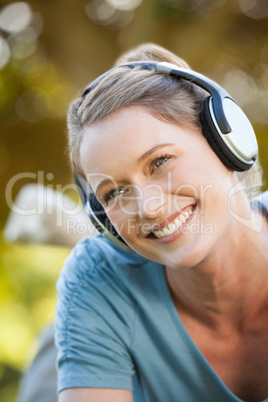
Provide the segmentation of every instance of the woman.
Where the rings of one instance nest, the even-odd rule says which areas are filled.
[[[119,67],[100,78],[71,105],[68,118],[70,154],[74,170],[84,177],[113,225],[122,238],[135,253],[124,252],[100,236],[80,242],[67,261],[58,283],[57,334],[60,402],[75,401],[129,402],[134,401],[168,402],[183,401],[263,401],[268,395],[267,375],[268,365],[268,290],[267,249],[268,229],[265,214],[265,199],[261,205],[262,209],[252,208],[249,199],[256,185],[249,179],[255,178],[259,168],[256,163],[246,172],[235,171],[218,152],[215,146],[216,154],[203,134],[199,117],[201,105],[208,95],[200,86],[183,79],[138,66],[133,68]],[[118,64],[141,60],[167,62],[188,69],[186,63],[166,50],[154,45],[144,45],[120,58]]]

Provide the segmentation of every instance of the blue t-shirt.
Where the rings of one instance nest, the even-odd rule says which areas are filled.
[[[164,266],[148,260],[136,253],[123,252],[98,235],[96,238],[86,239],[78,244],[67,259],[57,284],[58,292],[56,328],[56,342],[58,349],[58,390],[75,387],[87,387],[116,388],[132,390],[135,402],[196,402],[215,402],[240,401],[226,386],[193,342],[183,324],[173,303],[166,280]],[[259,206],[263,206],[263,202],[260,198]]]

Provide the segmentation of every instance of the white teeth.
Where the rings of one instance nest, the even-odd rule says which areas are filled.
[[[182,224],[186,222],[188,218],[192,215],[193,211],[194,210],[190,209],[186,212],[184,212],[177,217],[176,218],[175,220],[166,227],[162,228],[161,230],[157,230],[153,231],[154,235],[158,238],[162,238],[170,235],[176,231]]]
[[[167,236],[171,234],[171,233],[168,228],[164,227],[162,230],[165,235]]]
[[[168,225],[168,228],[171,233],[172,233],[177,230],[177,228],[175,224],[172,223]]]
[[[175,224],[177,227],[178,229],[182,224],[182,222],[178,219],[180,218],[176,218],[175,220]]]
[[[184,215],[182,214],[179,215],[179,220],[183,223],[187,222],[186,221],[186,219]]]

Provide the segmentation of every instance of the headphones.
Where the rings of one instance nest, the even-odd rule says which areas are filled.
[[[140,61],[116,66],[103,74],[86,87],[81,96],[84,97],[93,89],[112,71],[120,67],[133,68],[138,67],[143,70],[151,70],[161,74],[189,81],[208,92],[209,96],[202,103],[200,114],[200,120],[203,133],[211,147],[225,166],[236,171],[245,171],[250,169],[257,158],[258,152],[258,145],[252,125],[242,110],[227,92],[222,87],[212,80],[205,76],[189,69],[180,68],[168,62]],[[84,206],[85,207],[91,221],[101,234],[109,239],[115,245],[125,251],[134,252],[119,235],[109,220],[101,204],[99,203],[86,182],[80,175],[74,172],[74,179]]]

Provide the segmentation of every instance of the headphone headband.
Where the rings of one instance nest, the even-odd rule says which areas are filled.
[[[180,68],[173,64],[167,62],[139,61],[137,62],[131,62],[119,65],[114,67],[103,74],[86,87],[82,94],[82,97],[86,96],[94,88],[107,76],[113,71],[122,67],[127,67],[132,69],[136,67],[141,67],[142,70],[153,70],[157,73],[163,74],[179,78],[182,78],[195,84],[208,92],[213,98],[213,108],[217,123],[223,134],[227,134],[232,130],[225,116],[223,109],[223,98],[231,98],[227,91],[223,89],[220,85],[205,76],[190,69]]]

